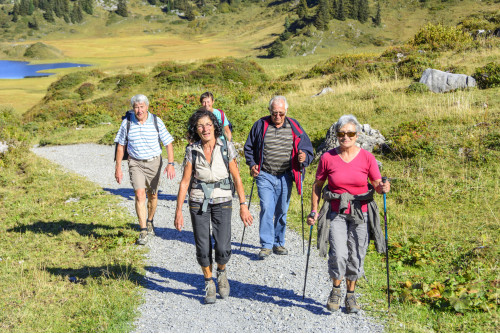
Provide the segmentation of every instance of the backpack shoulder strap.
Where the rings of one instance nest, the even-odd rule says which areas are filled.
[[[158,141],[161,149],[161,140],[159,134],[158,119],[157,115],[152,113],[154,123],[156,130],[158,133]]]
[[[126,139],[128,142],[128,137],[130,128],[131,120],[131,113],[129,112],[127,112],[126,116],[127,122],[126,135]]]

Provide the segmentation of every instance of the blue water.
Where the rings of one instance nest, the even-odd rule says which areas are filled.
[[[0,60],[0,79],[21,79],[29,77],[43,77],[50,76],[56,73],[38,73],[38,71],[44,70],[48,70],[61,68],[80,67],[86,67],[91,65],[86,64],[68,63],[35,64],[31,65],[27,62],[19,61],[10,61]]]

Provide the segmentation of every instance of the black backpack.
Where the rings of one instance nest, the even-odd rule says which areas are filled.
[[[125,133],[126,138],[124,146],[124,152],[122,160],[128,160],[129,156],[127,149],[128,143],[128,136],[130,128],[132,114],[135,112],[132,110],[128,110],[124,116],[122,116],[122,121],[127,118],[127,122],[126,135]],[[154,114],[152,114],[155,127],[159,135],[159,129],[158,125],[157,116]],[[115,148],[114,161],[116,161],[116,157],[118,144],[119,143],[115,142]],[[161,148],[161,142],[160,137],[157,138]]]

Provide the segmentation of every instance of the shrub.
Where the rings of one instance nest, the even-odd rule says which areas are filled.
[[[398,62],[396,67],[398,72],[401,76],[410,78],[415,79],[419,79],[426,68],[434,68],[434,64],[431,60],[424,56],[416,55],[411,55],[402,60]]]
[[[63,76],[58,80],[54,82],[49,86],[48,91],[53,91],[65,89],[72,88],[84,82],[88,76],[88,72],[80,71],[81,72],[76,72],[68,74]]]
[[[429,89],[426,84],[415,82],[411,84],[410,85],[410,86],[406,88],[405,93],[410,94],[420,94],[424,93],[429,92]]]
[[[456,50],[462,50],[469,49],[475,46],[474,40],[471,36],[460,29],[455,27],[448,27],[440,24],[434,25],[430,23],[425,26],[426,27],[421,28],[410,42],[411,45],[425,49],[437,51]]]
[[[433,153],[433,142],[434,136],[430,130],[429,132],[429,124],[425,121],[411,121],[402,123],[391,131],[386,137],[389,150],[386,150],[389,156],[393,156],[399,158],[410,158],[425,153]]]
[[[96,88],[94,84],[90,83],[83,83],[76,91],[80,96],[82,100],[84,100],[90,98],[93,94]]]
[[[473,76],[476,81],[477,85],[480,89],[485,89],[489,88],[500,87],[500,64],[495,62],[491,62],[484,66],[476,69]]]

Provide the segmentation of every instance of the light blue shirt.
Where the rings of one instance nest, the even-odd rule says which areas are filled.
[[[173,142],[173,138],[167,130],[162,120],[157,117],[157,120],[159,132],[156,130],[152,114],[148,111],[148,118],[144,124],[140,124],[134,114],[132,114],[130,127],[128,137],[128,141],[127,150],[129,155],[133,158],[143,160],[150,159],[161,154],[162,150],[158,140],[158,135],[164,146],[166,146]],[[121,145],[125,145],[126,139],[127,121],[126,117],[122,122],[114,141],[115,142]]]
[[[222,114],[219,110],[214,108],[213,111],[213,113],[216,117],[220,125],[221,123],[222,125],[222,135],[218,138],[225,138],[224,131],[224,127],[229,125],[229,122],[227,118],[227,115],[225,114],[224,124],[222,124]]]

